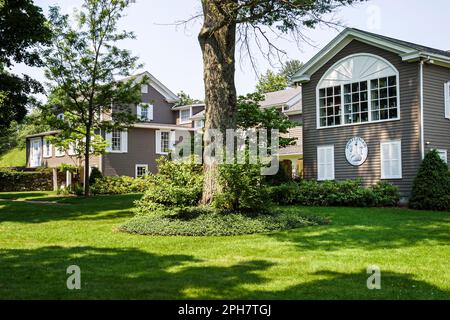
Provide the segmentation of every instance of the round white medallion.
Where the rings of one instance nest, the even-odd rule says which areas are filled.
[[[356,166],[360,166],[366,161],[368,154],[368,147],[366,143],[362,138],[358,137],[353,137],[355,138],[350,139],[347,144],[346,147],[346,156],[347,160],[351,165]]]

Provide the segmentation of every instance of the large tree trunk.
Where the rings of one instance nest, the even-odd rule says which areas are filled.
[[[203,0],[204,25],[199,35],[199,41],[203,55],[205,96],[206,110],[205,132],[210,129],[220,129],[224,134],[226,129],[234,129],[236,126],[236,111],[235,64],[236,22],[235,17],[229,15],[224,16],[225,12],[230,6],[236,4],[238,0]],[[218,181],[218,171],[217,165],[213,164],[204,166],[205,177],[202,201],[203,204],[210,204],[213,199],[215,194],[221,190]],[[205,141],[205,149],[207,146],[208,141]]]

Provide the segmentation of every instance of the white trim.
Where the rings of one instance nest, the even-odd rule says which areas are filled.
[[[51,142],[45,138],[43,140],[43,158],[46,159],[51,158],[53,155],[53,146]],[[49,143],[49,152],[47,152],[47,143]]]
[[[391,140],[389,141],[382,141],[380,144],[380,159],[381,163],[380,167],[381,171],[381,179],[384,180],[398,179],[402,179],[402,147],[401,140]],[[398,161],[399,163],[399,167],[398,169],[399,173],[398,175],[388,174],[386,172],[387,167],[384,167],[384,163],[387,161]],[[386,155],[384,154],[383,149],[384,146],[388,146],[389,148],[393,146],[397,146],[398,148],[397,150],[399,159],[386,159]],[[392,150],[388,151],[392,153]],[[391,162],[390,165],[392,164]]]
[[[59,147],[55,146],[55,156],[59,158],[63,157],[67,154],[66,153],[63,147]]]
[[[169,130],[157,130],[155,133],[155,139],[156,139],[155,143],[156,151],[155,149],[156,154],[163,155],[168,155],[168,152],[166,152],[162,150],[161,139],[161,133],[165,132],[169,134],[169,139],[168,143],[169,145],[169,149],[171,146],[171,142],[170,144],[171,138],[171,131]]]
[[[145,168],[146,170],[146,175],[148,172],[148,164],[136,164],[135,167],[135,178],[138,178],[138,168]]]
[[[316,129],[325,129],[349,126],[362,125],[385,122],[396,121],[401,120],[401,111],[400,98],[401,94],[400,81],[400,74],[397,68],[387,60],[382,57],[368,53],[358,53],[346,56],[335,63],[324,73],[318,82],[316,88]],[[386,76],[386,78],[396,76],[397,98],[397,107],[398,111],[397,118],[392,119],[372,120],[372,112],[371,89],[371,80],[379,79],[378,77],[363,79],[360,81],[353,79],[340,83],[341,91],[341,125],[325,126],[320,126],[320,92],[321,84],[327,75],[329,70],[331,70],[346,60],[360,56],[369,56],[380,60],[386,63],[395,72],[390,76]],[[344,97],[344,86],[347,84],[351,84],[357,82],[362,82],[367,80],[368,100],[368,105],[369,121],[356,123],[345,124]]]
[[[320,181],[330,181],[335,180],[335,162],[334,145],[325,145],[321,146],[317,146],[317,180]],[[321,176],[320,166],[321,164],[319,160],[321,156],[320,155],[321,152],[325,152],[324,153],[325,158],[326,157],[327,151],[331,150],[331,160],[329,160],[325,159],[325,162],[332,162],[330,163],[331,167],[331,171],[330,175],[326,176],[326,172],[322,175]],[[324,164],[327,165],[326,163]]]
[[[445,82],[444,88],[444,92],[445,98],[444,96],[445,106],[445,117],[446,119],[450,119],[450,81],[446,83]]]
[[[420,88],[419,92],[420,96],[419,106],[420,110],[420,124],[419,122],[420,128],[420,148],[422,161],[425,157],[425,148],[424,127],[424,72],[423,74],[424,66],[424,62],[422,59],[420,62],[420,75],[419,73],[420,80],[419,78],[420,83],[419,84]]]
[[[148,89],[148,84],[144,84],[142,85],[141,86],[141,94],[148,94],[149,90],[148,91],[149,87]]]
[[[29,152],[30,157],[29,158],[29,164],[31,168],[36,168],[42,166],[42,162],[43,158],[42,156],[43,152],[42,147],[43,149],[42,138],[40,137],[38,138],[30,139]],[[37,154],[34,153],[33,149],[33,145],[34,143],[38,143],[39,147],[37,150]]]
[[[442,161],[443,159],[445,163],[448,164],[448,153],[446,149],[436,149],[436,151],[441,155],[442,153],[443,157],[441,157]]]

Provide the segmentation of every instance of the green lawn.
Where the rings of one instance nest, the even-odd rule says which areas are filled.
[[[15,148],[10,150],[4,154],[0,155],[0,168],[3,167],[22,167],[26,166],[26,153],[25,149]]]
[[[0,298],[36,298],[77,299],[82,298],[169,299],[191,298],[290,299],[450,299],[450,213],[421,212],[397,209],[302,208],[296,207],[288,208],[302,213],[329,216],[333,221],[332,225],[300,229],[281,233],[233,237],[205,238],[173,237],[147,237],[114,232],[115,227],[132,216],[132,204],[138,195],[87,198],[49,198],[45,192],[32,193],[0,194],[0,238]],[[81,268],[82,290],[70,292],[66,287],[66,267],[77,264]],[[371,291],[366,288],[366,267],[377,264],[381,269],[382,289]],[[15,199],[58,200],[60,204],[38,204],[11,200]]]

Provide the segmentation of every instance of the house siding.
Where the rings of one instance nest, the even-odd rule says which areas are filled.
[[[315,73],[311,77],[311,81],[303,85],[303,111],[304,123],[303,127],[304,171],[305,179],[317,179],[317,147],[321,145],[334,145],[335,155],[335,180],[362,178],[364,185],[374,184],[381,179],[381,166],[380,143],[385,140],[402,140],[402,168],[403,180],[387,180],[400,188],[403,197],[409,196],[414,178],[420,165],[419,126],[419,63],[404,63],[398,55],[382,49],[357,41],[353,40]],[[316,106],[316,87],[324,73],[334,64],[345,57],[357,53],[368,53],[380,56],[389,61],[398,69],[400,81],[400,112],[401,120],[388,122],[364,124],[344,127],[317,129]],[[348,140],[358,135],[365,140],[369,149],[369,153],[367,161],[359,167],[355,167],[346,162],[345,149]]]
[[[444,84],[450,81],[450,69],[434,65],[425,64],[424,69],[424,129],[425,151],[427,152],[433,149],[446,149],[449,157],[450,153],[450,119],[445,118]]]
[[[102,169],[104,175],[109,176],[124,175],[134,177],[135,175],[135,164],[147,164],[149,171],[154,172],[157,170],[156,161],[162,155],[156,154],[155,137],[156,129],[150,129],[130,128],[128,131],[128,153],[109,153],[102,156]]]

